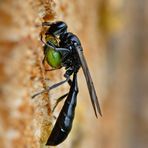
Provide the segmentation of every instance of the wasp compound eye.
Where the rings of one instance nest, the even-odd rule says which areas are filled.
[[[46,35],[50,34],[51,36],[51,34],[55,36],[58,35],[60,35],[66,32],[67,32],[67,24],[61,21],[57,21],[59,22],[52,23],[50,24],[50,28],[47,30]]]

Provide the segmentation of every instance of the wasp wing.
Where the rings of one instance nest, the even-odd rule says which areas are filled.
[[[88,68],[87,63],[84,56],[83,51],[81,46],[75,46],[77,52],[79,56],[81,64],[82,64],[83,73],[84,73],[88,88],[92,104],[96,117],[99,115],[97,115],[98,113],[102,116],[101,110],[97,96],[94,86],[90,73]]]

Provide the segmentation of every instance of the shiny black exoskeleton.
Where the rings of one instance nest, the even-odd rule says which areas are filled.
[[[47,141],[47,145],[57,145],[64,141],[68,135],[71,129],[73,121],[74,116],[77,97],[78,90],[77,81],[77,76],[78,70],[82,67],[86,80],[91,100],[92,104],[96,117],[98,116],[98,112],[102,116],[101,111],[96,93],[88,67],[85,58],[83,54],[83,50],[80,41],[77,36],[72,33],[67,31],[67,24],[61,21],[60,21],[52,23],[46,22],[43,23],[43,26],[49,27],[45,34],[45,37],[49,35],[54,37],[58,39],[59,41],[59,45],[58,47],[54,45],[50,41],[46,42],[43,41],[45,45],[44,47],[46,47],[53,48],[55,51],[60,53],[62,57],[61,63],[61,67],[65,67],[66,71],[64,75],[66,79],[66,80],[60,82],[39,93],[33,96],[34,97],[37,95],[50,90],[66,82],[70,85],[70,90],[67,94],[62,96],[61,98],[67,96],[66,100],[62,109],[60,113],[52,131]],[[73,76],[73,80],[69,79],[72,74]]]
[[[77,72],[79,69],[81,65],[81,62],[77,52],[75,49],[75,46],[81,46],[81,44],[78,38],[73,34],[69,32],[65,32],[67,33],[63,33],[60,37],[60,47],[65,48],[70,50],[68,51],[67,51],[64,53],[62,63],[63,61],[63,66],[67,68],[66,69],[70,68],[73,72]],[[82,50],[81,48],[80,50]]]
[[[60,113],[57,120],[51,133],[46,145],[57,145],[61,143],[61,142],[65,140],[68,135],[68,134],[71,130],[74,117],[76,104],[77,100],[78,89],[77,82],[77,75],[78,74],[74,73],[73,79],[69,93]]]
[[[67,26],[64,22],[58,21],[60,22],[51,23],[53,24],[48,24],[47,22],[42,25],[49,25],[50,27],[45,34],[46,35],[52,35],[56,37],[56,38],[58,37],[60,41],[59,42],[59,48],[55,48],[55,50],[59,51],[62,55],[62,67],[65,67],[66,69],[66,71],[65,76],[69,77],[73,72],[77,72],[79,69],[81,65],[81,62],[77,52],[75,48],[75,46],[77,46],[81,47],[81,45],[80,41],[77,36],[70,32],[67,32]],[[50,45],[52,46],[52,42]],[[79,49],[82,50],[82,49],[83,48]]]

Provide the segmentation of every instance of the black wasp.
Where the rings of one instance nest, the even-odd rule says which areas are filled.
[[[34,95],[33,98],[38,95],[42,93],[46,92],[66,82],[70,85],[70,91],[66,94],[65,94],[59,98],[62,99],[66,97],[67,97],[60,113],[58,117],[51,133],[47,141],[46,145],[50,145],[54,146],[59,144],[65,140],[71,130],[74,117],[78,91],[77,78],[77,74],[80,68],[81,67],[82,67],[86,80],[91,100],[92,104],[96,117],[98,117],[98,112],[102,117],[102,115],[98,100],[96,93],[88,67],[85,58],[83,54],[83,50],[80,41],[77,36],[72,33],[67,31],[67,24],[61,21],[58,21],[53,23],[48,22],[44,22],[42,25],[48,28],[45,34],[45,40],[47,41],[43,41],[42,36],[41,39],[44,44],[44,53],[45,57],[43,61],[45,61],[54,69],[58,69],[64,67],[66,71],[64,75],[65,79],[65,80],[53,85],[42,91]],[[72,74],[73,76],[72,81],[70,77]]]

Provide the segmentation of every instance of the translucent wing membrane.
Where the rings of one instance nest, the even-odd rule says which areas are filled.
[[[96,117],[98,117],[98,113],[102,116],[101,110],[98,100],[96,92],[94,86],[89,70],[84,56],[83,54],[82,47],[80,46],[75,46],[81,62],[83,71],[85,76],[89,92],[92,104]]]

